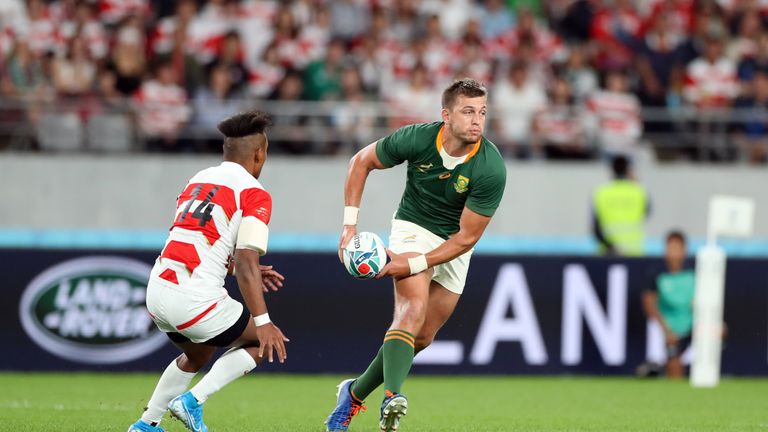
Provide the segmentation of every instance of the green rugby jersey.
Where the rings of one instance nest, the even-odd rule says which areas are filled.
[[[407,183],[395,218],[417,224],[445,239],[459,231],[460,216],[465,206],[478,214],[491,217],[500,204],[506,182],[506,168],[502,157],[494,144],[483,137],[463,162],[451,169],[444,167],[442,145],[443,122],[409,125],[378,141],[376,147],[377,157],[385,167],[391,167],[407,161]]]
[[[693,302],[695,290],[695,274],[693,270],[687,269],[677,272],[663,272],[657,275],[652,289],[658,293],[658,303],[659,311],[669,327],[675,334],[682,337],[690,334],[692,329],[693,321]]]

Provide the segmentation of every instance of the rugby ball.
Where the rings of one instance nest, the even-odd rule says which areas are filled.
[[[342,252],[343,264],[350,275],[356,278],[363,279],[367,279],[375,277],[381,270],[387,262],[387,256],[384,244],[380,238],[376,234],[368,232],[361,232],[353,236]]]

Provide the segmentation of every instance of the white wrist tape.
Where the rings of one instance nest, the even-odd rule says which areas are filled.
[[[419,273],[426,270],[428,267],[426,256],[423,254],[412,258],[408,258],[408,262],[410,269],[411,275]]]
[[[268,313],[264,313],[264,314],[254,317],[254,322],[257,327],[260,326],[270,323],[271,321]]]
[[[357,225],[358,221],[359,208],[351,206],[345,206],[344,208],[343,225]]]

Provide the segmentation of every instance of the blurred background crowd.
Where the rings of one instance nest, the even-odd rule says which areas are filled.
[[[218,152],[220,147],[215,126],[221,118],[256,105],[275,114],[275,125],[270,136],[273,152],[296,154],[332,154],[350,152],[407,123],[439,120],[440,91],[454,78],[468,76],[483,81],[490,89],[488,135],[508,157],[526,159],[590,159],[648,151],[660,159],[764,163],[768,157],[768,1],[762,0],[332,0],[177,0],[3,0],[0,4],[0,150]]]

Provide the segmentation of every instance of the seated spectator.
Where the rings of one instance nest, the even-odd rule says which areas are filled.
[[[308,65],[304,73],[304,99],[316,101],[337,98],[340,93],[340,81],[345,53],[345,47],[343,42],[339,40],[334,40],[329,44],[326,54],[324,58],[313,62]]]
[[[195,114],[194,119],[195,126],[199,129],[197,134],[203,137],[208,151],[217,152],[221,150],[221,140],[217,132],[217,126],[221,119],[229,117],[239,112],[242,107],[242,96],[231,81],[232,77],[229,68],[224,65],[217,65],[209,73],[209,81],[207,86],[200,90],[193,100]]]
[[[544,156],[548,159],[556,160],[571,159],[589,159],[593,157],[593,153],[588,144],[584,126],[585,121],[580,108],[573,105],[572,93],[569,83],[564,79],[558,76],[552,83],[549,103],[533,117],[533,146],[535,151],[543,151]]]
[[[191,115],[184,89],[178,85],[173,66],[168,62],[161,62],[156,65],[152,79],[143,83],[136,95],[139,113],[139,126],[146,140],[147,149],[151,151],[177,151],[181,149],[179,134]]]
[[[591,36],[596,48],[595,65],[600,70],[629,67],[633,56],[633,51],[623,42],[638,35],[642,24],[642,20],[631,0],[617,0],[613,2],[607,2],[593,19],[591,26]]]
[[[83,40],[83,42],[91,58],[95,60],[101,60],[107,55],[109,47],[109,40],[108,35],[102,23],[97,20],[95,14],[95,4],[82,1],[76,4],[73,18],[66,21],[61,24],[59,33],[59,37],[65,40],[69,40],[79,35]]]
[[[273,124],[270,137],[270,150],[276,153],[305,154],[312,152],[312,144],[310,140],[309,133],[305,127],[308,121],[308,117],[297,105],[284,106],[279,102],[295,102],[300,101],[303,93],[303,81],[300,73],[293,71],[288,71],[269,100],[276,102],[273,112]]]
[[[736,127],[737,134],[735,138],[737,144],[747,160],[753,163],[768,163],[768,70],[764,70],[754,74],[746,93],[736,101]]]
[[[55,90],[62,96],[84,96],[92,91],[96,76],[96,66],[90,58],[84,39],[81,37],[77,36],[69,41],[66,57],[55,59],[53,65],[53,82]]]
[[[368,30],[370,16],[369,11],[369,6],[367,1],[353,0],[336,0],[328,3],[331,27],[331,37],[350,42],[361,35]]]
[[[240,35],[236,31],[232,31],[226,34],[220,45],[217,55],[213,61],[206,66],[209,72],[216,67],[224,67],[230,72],[230,82],[237,91],[243,88],[248,82],[249,73],[244,62],[244,51]]]
[[[724,36],[718,32],[709,35],[705,41],[704,52],[702,56],[696,59],[687,66],[686,75],[686,85],[684,91],[684,95],[687,101],[698,108],[705,109],[721,108],[729,106],[738,94],[739,90],[736,73],[736,67],[733,61],[724,56]]]
[[[738,78],[743,83],[750,83],[756,74],[761,71],[768,71],[768,32],[760,35],[757,40],[756,52],[751,56],[746,57],[741,60],[738,65]]]
[[[565,76],[572,88],[575,101],[579,103],[583,102],[585,98],[594,92],[598,87],[598,78],[594,69],[590,66],[585,47],[581,45],[573,45],[568,60],[564,66],[564,72]]]
[[[436,91],[429,79],[428,70],[421,64],[417,64],[411,72],[411,79],[406,83],[400,82],[390,91],[384,95],[389,104],[392,115],[389,118],[389,125],[393,130],[409,124],[436,121],[439,119],[439,113],[434,107],[440,105],[440,93]]]
[[[640,104],[636,96],[629,91],[629,83],[627,73],[623,70],[611,70],[605,73],[605,84],[604,89],[596,92],[587,99],[586,105],[591,115],[593,130],[596,142],[604,156],[611,157],[619,155],[631,157],[635,150],[642,131]]]
[[[728,58],[737,63],[740,59],[753,57],[757,53],[758,47],[758,40],[763,31],[762,19],[757,9],[748,9],[739,16],[737,22],[737,33],[727,46],[726,54]]]
[[[693,323],[693,304],[695,288],[695,273],[686,263],[686,240],[684,234],[678,231],[673,231],[667,234],[665,252],[665,264],[664,269],[656,274],[648,289],[643,292],[643,306],[646,316],[659,324],[664,332],[667,355],[666,376],[673,379],[681,379],[684,375],[684,369],[681,358],[686,349],[690,346]]]
[[[115,45],[112,50],[112,55],[107,65],[108,69],[114,72],[116,79],[116,87],[120,93],[126,96],[131,96],[138,90],[141,85],[144,74],[146,70],[146,61],[144,45],[144,36],[140,29],[134,25],[128,24],[118,29]]]
[[[515,18],[513,12],[506,6],[502,0],[487,0],[484,5],[480,13],[480,19],[483,37],[493,39],[511,30],[515,24]]]
[[[280,64],[276,45],[272,44],[264,50],[261,60],[255,65],[251,69],[249,73],[249,93],[258,98],[265,98],[274,92],[278,85],[285,75],[285,68]]]
[[[22,98],[29,98],[42,97],[48,88],[48,81],[44,71],[42,62],[30,50],[29,46],[25,41],[18,39],[15,43],[7,62],[7,72],[3,75],[4,83],[4,93],[7,95]]]
[[[500,149],[504,155],[513,155],[519,157],[530,156],[532,120],[535,114],[545,108],[547,103],[546,92],[539,81],[531,79],[529,73],[527,65],[517,61],[510,68],[507,77],[498,80],[490,93],[492,111],[494,115],[493,129],[499,136]]]
[[[333,114],[332,121],[339,136],[339,145],[348,150],[356,150],[376,139],[374,135],[374,128],[376,124],[377,112],[370,104],[363,90],[362,82],[359,71],[353,66],[347,66],[342,73],[341,82],[343,104],[338,105]],[[326,153],[335,153],[337,148],[328,148]]]

